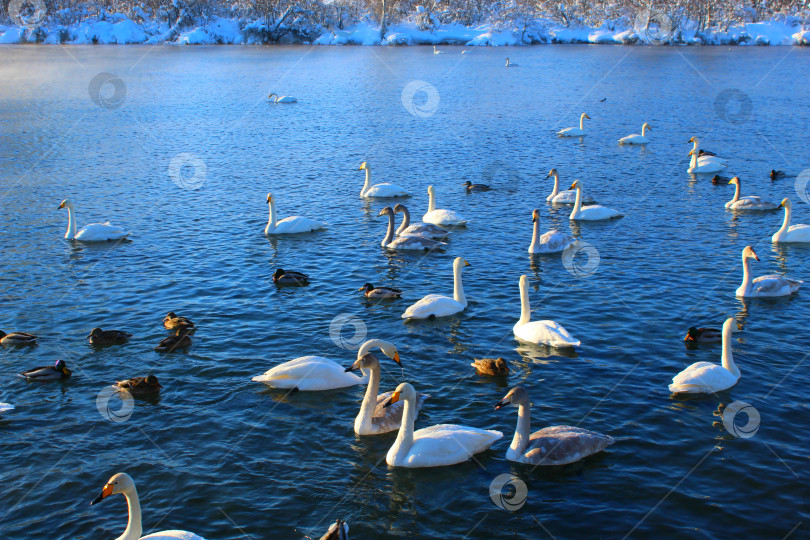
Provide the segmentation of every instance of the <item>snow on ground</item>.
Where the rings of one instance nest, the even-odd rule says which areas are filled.
[[[422,30],[413,22],[405,22],[390,26],[381,40],[379,25],[362,21],[343,30],[327,30],[314,40],[315,45],[429,45],[452,44],[472,46],[500,46],[541,43],[642,44],[652,42],[649,37],[625,26],[621,28],[609,21],[602,27],[564,27],[550,21],[537,21],[536,25],[521,31],[504,29],[487,24],[469,28],[456,24],[439,26],[431,30]],[[169,43],[187,45],[229,44],[254,44],[264,42],[268,33],[267,25],[259,20],[251,22],[217,17],[199,26],[176,30],[163,23],[151,21],[139,24],[119,14],[105,14],[105,20],[81,22],[69,27],[47,25],[35,30],[11,26],[0,26],[0,44],[38,43],[113,44],[143,43],[148,44]],[[810,45],[810,30],[805,30],[798,19],[788,18],[782,21],[737,24],[728,28],[714,27],[698,31],[695,23],[687,23],[662,39],[664,43],[706,45]],[[293,34],[286,34],[285,41],[307,43],[309,38],[296,40]]]

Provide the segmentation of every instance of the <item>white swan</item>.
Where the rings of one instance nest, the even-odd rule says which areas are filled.
[[[420,300],[406,309],[400,318],[407,319],[423,319],[449,316],[463,311],[467,305],[467,300],[463,290],[462,277],[462,269],[470,264],[461,257],[457,257],[454,261],[453,265],[454,279],[454,294],[452,298],[443,295],[433,294],[424,297]]]
[[[556,168],[552,168],[546,177],[554,177],[554,184],[552,192],[546,199],[549,202],[556,204],[574,204],[576,201],[576,190],[569,190],[559,191],[559,176]],[[592,204],[596,202],[590,195],[583,194],[582,202],[585,204]]]
[[[641,134],[633,134],[623,137],[619,140],[619,144],[643,145],[649,143],[649,140],[646,134],[647,130],[652,131],[651,126],[645,122],[642,126],[642,130]]]
[[[711,162],[718,163],[725,163],[727,160],[716,155],[712,153],[706,153],[700,154],[700,150],[699,139],[696,137],[692,137],[688,142],[693,142],[693,150],[697,158],[698,164],[703,163],[707,163]]]
[[[275,93],[271,93],[267,99],[273,103],[279,104],[283,104],[296,103],[297,99],[291,96],[279,96]],[[275,96],[275,99],[272,98]]]
[[[794,280],[778,275],[770,275],[762,276],[752,279],[750,267],[750,258],[759,261],[758,257],[751,246],[747,246],[742,250],[743,278],[742,283],[736,291],[736,297],[776,297],[789,295],[797,291],[800,287],[803,281]]]
[[[360,409],[354,423],[354,431],[359,435],[371,435],[387,433],[399,429],[402,419],[404,403],[399,402],[387,407],[384,406],[394,392],[387,392],[378,395],[379,386],[381,377],[379,360],[372,354],[367,354],[357,360],[345,371],[361,370],[370,374],[368,383]],[[417,393],[416,412],[418,412],[429,395]]]
[[[728,318],[723,325],[722,334],[722,348],[721,365],[708,362],[698,362],[694,363],[676,375],[669,386],[669,390],[674,394],[686,393],[691,394],[710,393],[719,392],[732,387],[739,381],[741,374],[733,360],[731,345],[731,337],[734,318]]]
[[[518,64],[514,63],[511,63],[509,58],[507,56],[505,67],[509,68],[510,67],[518,67]]]
[[[554,229],[546,232],[540,235],[540,213],[538,209],[535,209],[532,214],[533,230],[532,240],[528,250],[529,254],[550,253],[560,252],[578,241],[573,237]]]
[[[428,223],[440,226],[461,226],[466,224],[467,220],[460,214],[452,210],[440,209],[436,209],[435,196],[435,191],[433,186],[428,186],[429,204],[427,213],[423,216],[422,221]]]
[[[446,238],[450,232],[435,225],[423,222],[411,224],[409,211],[405,205],[398,203],[394,207],[394,213],[403,213],[403,221],[396,231],[396,235],[404,237],[411,236],[419,236],[437,239]]]
[[[1,412],[12,410],[16,408],[12,405],[7,403],[4,403],[0,402],[0,412]]]
[[[688,153],[692,156],[687,171],[689,173],[712,173],[721,171],[726,167],[722,163],[714,161],[704,160],[698,160],[698,154],[693,150]]]
[[[325,228],[327,224],[301,216],[293,216],[277,221],[276,213],[275,200],[272,195],[272,193],[268,193],[267,198],[267,202],[269,205],[269,219],[264,231],[265,235],[271,235],[294,234],[310,232]]]
[[[770,201],[765,200],[758,196],[751,196],[741,197],[741,182],[739,178],[735,176],[728,183],[735,185],[735,193],[733,198],[725,204],[725,208],[733,210],[771,211],[780,208],[780,206]]]
[[[352,373],[347,372],[343,366],[327,358],[316,356],[305,356],[277,365],[263,374],[253,377],[252,380],[274,388],[289,389],[293,388],[303,391],[317,391],[341,388],[361,384],[367,381],[367,374],[362,378]],[[399,363],[399,357],[396,347],[392,344],[382,340],[372,339],[363,343],[357,353],[357,358],[361,358],[373,348],[380,348],[385,355]]]
[[[198,535],[187,531],[177,530],[168,530],[142,536],[142,519],[140,503],[134,480],[127,473],[117,473],[108,480],[99,496],[90,503],[95,504],[107,497],[114,494],[124,494],[128,507],[128,522],[124,533],[115,540],[167,540],[171,539],[180,540],[206,540]]]
[[[553,466],[569,464],[601,451],[615,442],[612,437],[593,431],[567,425],[546,427],[531,434],[531,420],[530,416],[531,404],[528,392],[522,386],[512,388],[501,401],[495,405],[495,411],[511,404],[518,408],[518,419],[514,436],[506,455],[506,460],[534,465]]]
[[[444,54],[444,52],[439,50],[438,51],[435,45],[433,47],[433,53],[436,54]]]
[[[772,237],[772,242],[777,243],[810,243],[810,225],[801,224],[791,225],[792,202],[787,198],[782,200],[781,205],[785,210],[785,215],[783,225]]]
[[[572,184],[571,189],[576,189],[576,197],[573,209],[569,217],[572,220],[582,220],[595,221],[612,219],[621,217],[624,215],[613,209],[604,206],[596,205],[590,205],[582,208],[582,198],[583,186],[581,180],[577,180]]]
[[[110,222],[89,224],[85,226],[77,232],[77,226],[73,203],[68,199],[64,199],[61,203],[58,209],[67,208],[69,220],[67,231],[64,238],[70,240],[74,240],[86,242],[98,242],[123,239],[131,233],[121,228],[110,224]]]
[[[522,275],[519,282],[521,301],[521,315],[519,320],[513,327],[514,336],[518,341],[540,345],[548,345],[554,347],[579,347],[581,342],[573,338],[567,330],[554,320],[530,321],[531,315],[528,288],[528,279],[526,275]]]
[[[560,136],[564,137],[568,137],[583,136],[588,134],[584,130],[584,119],[591,119],[586,113],[583,113],[580,118],[580,122],[579,127],[572,127],[566,128],[556,133]]]
[[[411,193],[397,185],[389,183],[384,183],[371,185],[371,172],[370,167],[367,162],[362,162],[358,170],[365,170],[365,182],[361,191],[360,196],[364,198],[384,198],[407,197],[411,196]]]
[[[496,441],[503,437],[502,432],[451,424],[434,425],[414,432],[417,394],[412,385],[402,382],[396,389],[386,404],[387,407],[401,400],[405,402],[402,422],[396,439],[386,456],[386,462],[389,466],[414,468],[425,467],[448,466],[467,461],[475,454],[486,450]]]
[[[438,249],[446,245],[445,243],[422,236],[407,236],[395,237],[395,211],[390,207],[384,207],[377,216],[388,216],[388,225],[387,232],[381,243],[382,247],[395,250],[426,251]]]

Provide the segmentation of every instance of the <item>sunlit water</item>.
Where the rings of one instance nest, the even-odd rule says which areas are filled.
[[[704,146],[730,159],[727,176],[740,175],[746,193],[774,199],[793,197],[796,223],[810,221],[810,211],[794,192],[794,177],[772,182],[766,176],[773,167],[795,174],[808,167],[807,148],[809,50],[776,48],[640,48],[572,46],[462,50],[450,47],[435,57],[429,48],[289,48],[59,47],[6,47],[0,50],[0,179],[3,279],[0,328],[37,333],[39,346],[0,352],[0,399],[18,407],[0,416],[0,537],[114,537],[124,530],[127,510],[122,496],[89,507],[108,477],[121,470],[134,476],[141,495],[145,532],[181,527],[211,538],[294,538],[321,533],[338,516],[350,521],[353,537],[475,538],[778,537],[807,534],[807,508],[807,290],[784,300],[741,302],[733,297],[740,280],[740,250],[751,243],[762,260],[754,270],[808,279],[809,247],[773,247],[768,238],[781,225],[781,212],[735,216],[722,208],[734,190],[686,174],[690,136],[703,136]],[[363,388],[286,396],[249,379],[281,361],[317,353],[349,366],[355,353],[334,344],[329,323],[340,313],[358,317],[371,337],[392,340],[399,348],[405,371],[384,358],[383,390],[406,380],[432,395],[416,427],[451,422],[502,430],[506,437],[472,463],[430,470],[391,470],[383,460],[395,434],[358,438],[351,429]],[[439,206],[460,211],[470,219],[468,229],[454,233],[446,252],[425,257],[385,253],[380,247],[386,220],[375,216],[386,203],[360,200],[361,160],[371,163],[376,181],[393,181],[415,192],[408,204],[417,220],[427,208],[426,186],[437,186]],[[534,470],[504,460],[516,419],[515,409],[492,410],[511,385],[526,386],[534,401],[533,427],[569,423],[611,434],[617,442],[605,452],[568,467]],[[719,345],[687,350],[681,341],[689,325],[719,326],[728,315],[741,321],[732,345],[743,378],[732,391],[699,399],[673,399],[666,388],[672,376],[695,360],[719,361]],[[594,276],[575,278],[555,255],[531,260],[527,254],[533,207],[541,210],[543,227],[573,232],[597,248],[601,262]],[[573,357],[516,344],[511,329],[519,314],[518,277],[529,275],[534,318],[555,318],[584,344]],[[597,201],[626,213],[619,222],[570,225],[566,210],[547,206],[549,168],[558,167],[564,186],[580,178]],[[421,295],[452,292],[452,259],[460,254],[472,264],[463,274],[470,304],[462,316],[420,324],[403,324],[399,314]],[[113,424],[98,413],[96,397],[112,380],[155,373],[165,387],[158,400],[137,400],[129,420]],[[74,200],[79,224],[108,219],[133,231],[131,243],[82,246],[63,240],[68,215],[56,208],[65,196]],[[271,190],[283,216],[299,214],[329,222],[327,232],[269,240],[262,235]],[[166,333],[160,321],[169,309],[193,318],[200,326],[190,351],[160,356],[151,349]],[[721,410],[735,399],[750,402],[762,416],[759,431],[751,438],[733,438],[722,425]],[[490,497],[489,484],[503,473],[516,474],[529,488],[524,507],[513,514],[497,507]],[[30,384],[15,373],[66,358],[75,375],[65,383]],[[513,371],[508,381],[479,378],[468,365],[474,357],[506,357]],[[85,338],[94,325],[134,332],[131,343],[94,351]],[[192,153],[206,165],[204,175],[174,183],[168,172],[173,157]],[[402,301],[368,304],[356,290],[367,281],[404,289]],[[270,276],[278,266],[310,273],[309,288],[277,290]],[[109,73],[123,80],[126,95],[114,96],[108,83],[97,106],[87,88],[98,73]],[[653,126],[649,148],[619,147],[617,138],[638,131],[645,120]],[[576,124],[581,111],[592,116],[585,139],[558,139],[553,132]],[[735,100],[718,116],[715,98],[729,87],[741,90],[751,101]],[[271,106],[263,99],[270,90],[300,99],[294,106]],[[434,86],[403,105],[403,88],[420,80]],[[493,185],[491,193],[465,194],[465,180]],[[521,67],[504,69],[506,54]]]

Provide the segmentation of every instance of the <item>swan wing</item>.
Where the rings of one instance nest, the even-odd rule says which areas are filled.
[[[321,229],[326,227],[326,224],[312,219],[300,216],[292,216],[283,219],[277,222],[276,227],[270,234],[293,234],[310,232]]]
[[[622,217],[622,214],[616,210],[604,206],[594,205],[582,207],[580,211],[578,219],[585,220],[604,220]]]
[[[303,391],[316,391],[347,387],[363,383],[366,378],[361,378],[354,374],[346,372],[342,366],[327,358],[314,356],[305,356],[283,363],[272,368],[263,374],[251,378],[256,382],[261,382],[271,387],[278,388],[297,388]]]
[[[392,197],[402,197],[409,196],[412,194],[400,186],[389,183],[381,183],[370,187],[365,193],[365,197],[377,197],[381,198]]]
[[[205,540],[203,537],[191,532],[179,530],[168,530],[143,536],[142,536],[140,540]]]
[[[453,315],[463,310],[465,306],[450,297],[434,294],[432,294],[425,297],[408,307],[400,318],[407,319],[411,318],[418,319],[423,319],[431,316],[440,317]]]
[[[560,136],[580,136],[585,135],[585,131],[577,127],[570,127],[562,130],[557,133]]]
[[[541,320],[539,321],[532,321],[525,324],[514,327],[514,335],[518,340],[530,343],[547,345],[555,347],[579,347],[581,342],[573,338],[565,328],[555,321],[549,320]]]
[[[608,446],[614,443],[614,439],[607,435],[581,428],[570,426],[552,426],[531,434],[529,447],[522,457],[520,461],[531,464],[551,466],[572,463],[601,451]]]
[[[700,173],[719,172],[726,167],[723,164],[714,162],[698,162],[697,166],[688,168],[688,172],[696,173]]]
[[[549,199],[552,203],[561,204],[575,204],[576,196],[576,190],[567,190],[559,192],[555,197]],[[583,193],[582,199],[583,203],[592,204],[596,201],[590,196]]]
[[[746,196],[740,198],[730,206],[730,208],[739,210],[754,209],[774,209],[779,208],[779,205],[761,198],[758,196]]]
[[[403,236],[396,238],[386,246],[390,249],[405,250],[420,250],[418,251],[436,249],[447,245],[443,242],[438,241],[422,236],[415,235],[413,236]]]
[[[460,214],[451,210],[441,209],[437,209],[427,213],[423,217],[423,222],[438,225],[459,225],[466,224],[467,220]]]
[[[751,295],[756,296],[783,296],[791,294],[797,291],[800,287],[803,281],[795,280],[778,275],[767,275],[755,278],[752,283]]]
[[[78,231],[75,237],[76,240],[89,242],[115,240],[123,238],[131,234],[120,227],[111,225],[108,221],[105,223],[95,223],[86,225]]]
[[[413,443],[403,463],[398,465],[410,467],[427,467],[452,465],[466,461],[475,454],[487,449],[496,441],[504,436],[500,431],[488,430],[458,425],[444,424],[432,426],[418,430],[413,435]]]
[[[427,223],[416,223],[408,226],[399,236],[421,236],[439,238],[445,238],[450,232],[435,225]]]
[[[800,224],[790,226],[784,238],[780,242],[810,242],[810,225]]]
[[[552,253],[564,251],[569,246],[575,243],[576,239],[569,235],[556,230],[551,230],[541,235],[534,251],[536,253]]]
[[[623,144],[647,144],[649,141],[647,137],[639,134],[632,134],[622,138],[618,141]]]
[[[404,401],[399,401],[392,404],[387,407],[383,407],[393,393],[389,391],[378,395],[375,410],[372,417],[372,425],[373,433],[386,433],[400,429],[404,408]],[[417,392],[416,410],[417,412],[421,409],[424,401],[431,396]]]
[[[706,393],[722,391],[736,384],[738,378],[729,371],[720,365],[708,362],[698,362],[691,365],[673,377],[672,382],[669,386],[669,390],[673,393]]]

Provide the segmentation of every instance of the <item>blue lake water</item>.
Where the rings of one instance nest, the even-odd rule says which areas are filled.
[[[751,244],[761,259],[754,272],[809,278],[810,247],[771,245],[770,237],[782,223],[781,212],[736,216],[723,208],[734,189],[686,174],[690,136],[729,160],[726,175],[743,179],[743,193],[794,201],[794,223],[810,222],[810,207],[798,198],[792,177],[770,182],[771,168],[796,174],[810,166],[807,153],[810,53],[807,49],[556,46],[433,52],[430,48],[340,47],[50,47],[0,48],[0,224],[5,236],[0,328],[40,335],[37,347],[0,350],[0,400],[17,406],[0,418],[0,537],[116,537],[126,526],[124,497],[88,506],[112,473],[126,471],[138,482],[145,532],[181,527],[211,539],[294,538],[320,534],[338,516],[350,522],[352,537],[472,538],[798,538],[807,535],[808,382],[807,348],[808,290],[783,300],[742,302],[733,296],[741,278],[740,251]],[[251,381],[251,377],[294,357],[317,353],[349,366],[355,356],[330,338],[330,322],[342,313],[363,321],[369,338],[390,339],[401,352],[403,371],[384,358],[383,390],[406,380],[432,395],[416,427],[453,422],[503,431],[506,436],[474,462],[435,470],[392,470],[383,461],[395,435],[356,437],[351,429],[364,388],[287,395]],[[386,220],[375,217],[387,202],[361,200],[361,161],[369,161],[376,181],[394,181],[416,194],[406,203],[417,220],[427,208],[427,185],[436,185],[439,207],[455,209],[471,220],[467,229],[453,233],[445,253],[411,256],[382,251]],[[492,410],[513,385],[524,385],[533,399],[533,428],[568,423],[610,434],[617,442],[606,451],[569,467],[534,469],[504,460],[517,418],[514,409]],[[666,389],[671,377],[693,361],[719,361],[720,345],[687,349],[681,340],[689,326],[720,326],[729,315],[740,321],[732,346],[743,379],[728,393],[692,399],[673,398]],[[541,209],[543,227],[571,232],[592,244],[601,256],[595,275],[575,278],[555,255],[529,259],[533,208]],[[519,314],[518,277],[529,275],[534,319],[557,319],[583,344],[574,355],[518,345],[511,333]],[[580,178],[597,201],[626,213],[618,222],[570,224],[567,209],[546,205],[551,167],[558,167],[564,188]],[[428,293],[452,293],[452,260],[458,255],[472,263],[463,276],[469,305],[462,316],[408,325],[399,318],[406,307]],[[128,420],[110,423],[97,410],[97,394],[115,380],[150,373],[157,375],[165,388],[155,400],[137,400]],[[133,232],[131,243],[83,246],[63,240],[68,216],[56,207],[67,196],[75,203],[79,224],[108,220]],[[263,234],[270,190],[282,216],[299,214],[330,223],[323,233],[268,240]],[[170,309],[193,319],[199,327],[190,350],[161,356],[152,349],[167,334],[160,322]],[[722,426],[721,409],[737,399],[752,404],[761,414],[760,428],[751,438],[735,438]],[[507,472],[527,485],[525,506],[511,514],[490,499],[490,483]],[[28,384],[15,373],[64,358],[75,374],[66,383]],[[512,369],[508,382],[478,377],[469,365],[473,358],[505,356]],[[135,333],[129,344],[94,350],[85,338],[95,325]],[[356,289],[367,282],[403,288],[403,300],[369,304]],[[276,289],[271,279],[277,267],[308,272],[313,283],[304,289]],[[654,127],[648,148],[618,146],[617,138],[640,130],[643,121]],[[576,124],[582,111],[591,116],[584,139],[557,139],[555,131]],[[182,153],[205,165],[172,180],[168,167]],[[87,86],[100,72],[117,79],[92,100]],[[268,91],[299,98],[291,107],[266,103]],[[490,184],[493,191],[468,195],[461,185],[467,180]],[[520,67],[503,68],[507,54]]]

